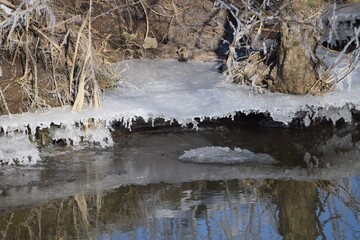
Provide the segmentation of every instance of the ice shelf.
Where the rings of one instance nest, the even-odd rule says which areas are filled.
[[[26,134],[35,134],[36,129],[51,128],[52,124],[60,127],[49,135],[55,140],[60,138],[69,139],[74,143],[79,143],[81,139],[99,143],[100,146],[111,146],[112,141],[109,129],[114,122],[120,121],[129,129],[135,119],[141,118],[148,122],[159,118],[167,121],[175,121],[184,126],[191,123],[194,128],[204,119],[216,119],[226,117],[230,118],[239,112],[244,114],[257,113],[267,113],[273,121],[280,122],[287,125],[301,114],[301,120],[306,127],[318,118],[328,119],[336,123],[340,118],[347,122],[353,121],[351,111],[359,110],[360,100],[358,91],[360,68],[356,68],[341,84],[346,87],[322,96],[300,96],[266,92],[262,94],[251,93],[250,88],[231,83],[224,83],[224,75],[216,71],[213,63],[189,62],[185,63],[171,60],[129,60],[113,65],[113,69],[120,77],[117,90],[105,92],[101,108],[95,109],[86,106],[81,112],[72,112],[70,107],[55,108],[50,110],[6,116],[0,116],[0,127],[3,131],[4,139],[0,147],[0,163],[14,163],[13,159],[5,159],[6,144],[15,144],[8,136],[21,133]],[[80,123],[86,123],[90,118],[95,125],[90,130],[74,129]],[[29,157],[29,161],[22,161],[28,163],[36,163],[36,158]]]

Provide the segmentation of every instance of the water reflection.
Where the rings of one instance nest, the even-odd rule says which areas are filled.
[[[104,195],[100,193],[92,195],[78,195],[25,209],[17,210],[11,213],[0,215],[0,233],[4,239],[74,239],[78,238],[103,239],[279,239],[316,239],[320,237],[338,239],[356,239],[360,238],[359,225],[359,176],[335,181],[319,181],[309,182],[289,180],[262,180],[198,181],[173,185],[161,183],[142,186],[136,185],[124,186]]]
[[[46,160],[43,165],[28,169],[2,169],[0,176],[0,236],[4,239],[320,239],[360,239],[360,171],[359,135],[356,130],[348,131],[329,130],[299,131],[272,129],[214,129],[197,132],[183,131],[138,132],[129,134],[114,132],[116,145],[113,149],[70,152],[63,154],[43,154]],[[198,164],[181,162],[177,159],[186,150],[206,146],[240,147],[259,153],[269,154],[277,160],[277,164],[240,165]]]

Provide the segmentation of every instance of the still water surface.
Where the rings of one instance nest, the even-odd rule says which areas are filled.
[[[194,131],[173,128],[167,129],[126,133],[120,129],[114,132],[115,147],[105,149],[85,149],[74,151],[65,147],[45,149],[42,154],[44,161],[39,166],[24,168],[2,167],[0,178],[0,236],[4,239],[360,239],[360,132],[355,128],[348,130],[324,129],[291,130],[281,129],[233,128],[216,128]],[[276,163],[214,164],[202,164],[178,161],[179,157],[187,150],[208,146],[215,146],[247,149],[253,152],[267,154],[275,159]]]

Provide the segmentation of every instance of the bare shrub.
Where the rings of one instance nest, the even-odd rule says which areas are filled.
[[[337,82],[341,81],[354,67],[358,61],[359,47],[349,57],[349,63],[340,71],[344,72],[341,77],[334,75],[334,70],[339,61],[332,66],[325,66],[317,55],[318,47],[321,43],[321,37],[323,30],[321,23],[321,17],[330,4],[326,1],[308,1],[304,0],[296,1],[238,1],[238,4],[217,0],[215,6],[225,8],[235,21],[230,22],[233,32],[234,39],[229,45],[229,50],[226,65],[227,82],[234,81],[243,84],[251,85],[253,90],[260,91],[265,86],[274,91],[295,94],[318,94],[331,90]],[[359,41],[359,31],[355,30],[354,38],[350,40],[349,44]]]

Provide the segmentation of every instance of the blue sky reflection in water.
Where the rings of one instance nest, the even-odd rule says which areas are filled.
[[[319,219],[323,226],[323,232],[324,236],[330,238],[331,235],[336,239],[360,239],[360,210],[359,206],[360,198],[360,176],[349,178],[344,180],[344,186],[342,186],[338,189],[339,193],[331,195],[328,200],[324,202],[324,211],[325,212],[321,213],[318,208]],[[322,202],[326,198],[327,194],[326,192],[322,192]]]
[[[250,130],[241,129],[219,134],[199,133],[207,139],[206,146],[228,146],[232,148],[241,147],[259,153],[266,153],[281,161],[275,168],[271,165],[243,166],[234,165],[226,166],[226,172],[220,167],[215,181],[210,180],[189,182],[185,180],[182,184],[171,185],[166,188],[179,188],[181,198],[174,202],[162,200],[160,206],[156,204],[147,212],[140,236],[135,229],[131,231],[116,231],[111,234],[114,240],[120,236],[131,239],[250,239],[360,239],[360,220],[357,216],[360,212],[360,178],[357,174],[359,169],[358,164],[360,157],[357,145],[357,134],[342,133],[337,134],[320,131],[322,138],[314,130],[308,131]],[[188,170],[178,167],[179,171],[190,175],[189,179],[194,179],[190,169],[196,169],[197,173],[213,177],[211,170],[207,169],[208,165],[187,163]],[[150,142],[164,143],[164,139],[172,143],[167,137],[163,139],[161,135],[141,142],[143,152],[153,152]],[[202,149],[204,143],[192,135],[192,149]],[[304,159],[316,159],[321,167],[307,167],[312,163],[303,164]],[[175,137],[187,141],[187,133],[177,135]],[[146,154],[135,154],[137,159],[150,157]],[[134,136],[134,142],[140,139]],[[175,142],[178,147],[182,142]],[[271,139],[277,139],[276,143]]]
[[[271,196],[257,197],[251,193],[246,195],[232,191],[231,197],[225,192],[209,192],[204,195],[200,199],[193,195],[197,200],[185,200],[186,207],[177,205],[177,210],[169,209],[162,209],[162,213],[172,212],[173,216],[157,213],[156,206],[153,212],[149,212],[143,225],[127,231],[116,230],[110,233],[100,234],[99,239],[285,239],[360,239],[360,223],[357,217],[359,195],[353,195],[353,191],[347,193],[349,185],[343,183],[351,179],[352,189],[359,189],[360,177],[354,177],[337,183],[330,192],[322,186],[317,186],[316,191],[319,198],[319,207],[311,212],[303,213],[305,217],[312,216],[317,222],[310,230],[308,225],[295,227],[299,232],[292,232],[293,228],[289,227],[287,233],[283,228],[282,236],[279,232],[279,211],[288,211],[278,207]],[[294,202],[300,212],[305,210]],[[295,219],[286,218],[290,222],[299,222]],[[279,206],[285,208],[290,206]],[[316,235],[311,235],[312,231]]]

